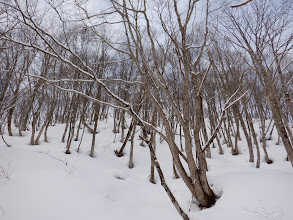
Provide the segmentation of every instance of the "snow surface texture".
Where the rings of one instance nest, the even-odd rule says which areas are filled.
[[[65,143],[60,143],[64,125],[58,125],[50,127],[48,133],[50,143],[41,142],[38,146],[29,146],[30,132],[24,132],[24,137],[19,137],[15,129],[15,137],[9,137],[5,134],[6,141],[11,144],[11,148],[6,147],[2,140],[0,143],[0,165],[10,173],[10,179],[0,178],[0,220],[7,220],[139,220],[177,220],[181,219],[161,185],[157,173],[156,178],[157,184],[153,184],[148,181],[150,172],[150,156],[148,148],[140,146],[138,138],[140,131],[138,131],[135,139],[134,158],[134,169],[128,169],[129,149],[130,141],[125,150],[125,156],[118,158],[113,151],[121,147],[120,134],[116,134],[116,140],[113,144],[115,134],[112,133],[112,121],[108,119],[108,123],[100,122],[99,127],[100,132],[97,136],[95,159],[88,156],[91,143],[91,134],[86,131],[83,140],[80,153],[75,152],[79,141],[73,143],[70,156],[65,154]],[[240,156],[231,156],[231,149],[223,145],[225,155],[219,155],[216,149],[212,149],[212,159],[208,159],[209,170],[208,174],[209,182],[216,193],[221,195],[215,206],[201,211],[180,179],[173,179],[171,155],[165,141],[161,145],[157,140],[157,154],[167,182],[184,210],[192,220],[254,220],[258,219],[281,220],[293,220],[292,200],[293,196],[293,170],[289,162],[285,161],[286,153],[282,145],[276,145],[276,134],[272,140],[268,142],[268,152],[274,163],[268,166],[262,158],[261,169],[256,169],[254,165],[248,162],[248,152],[244,138],[240,142]]]

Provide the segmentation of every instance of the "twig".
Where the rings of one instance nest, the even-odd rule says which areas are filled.
[[[192,211],[191,210],[192,201],[194,197],[195,196],[191,195],[191,198],[189,206],[189,211],[188,212]]]
[[[11,180],[10,179],[10,178],[12,171],[10,168],[10,166],[11,162],[9,162],[7,167],[6,168],[5,170],[4,167],[0,165],[0,179],[3,178]]]
[[[284,211],[282,209],[276,210],[269,212],[266,210],[261,201],[260,204],[260,208],[259,208],[255,210],[246,210],[249,212],[253,213],[257,215],[259,219],[276,220],[281,220],[283,217]]]
[[[59,158],[55,157],[47,152],[47,153],[42,152],[38,151],[38,153],[45,154],[54,159],[61,162],[66,165],[68,165],[68,163],[66,159],[64,159],[64,160],[59,157],[57,157]]]
[[[0,208],[3,213],[4,216],[5,214],[5,212],[1,205],[0,204]]]

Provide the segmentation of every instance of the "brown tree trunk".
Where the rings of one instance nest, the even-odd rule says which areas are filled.
[[[12,124],[11,126],[12,122],[12,117],[14,109],[15,108],[11,108],[8,113],[7,126],[8,131],[9,135],[9,136],[13,136],[12,131]]]
[[[66,142],[65,141],[66,134],[69,126],[69,122],[67,122],[63,133],[62,139],[62,143]]]

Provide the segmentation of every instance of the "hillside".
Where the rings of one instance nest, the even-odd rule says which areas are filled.
[[[135,140],[134,155],[134,169],[128,169],[129,151],[129,142],[126,147],[124,156],[119,158],[114,154],[114,150],[119,149],[121,145],[119,132],[116,137],[112,131],[113,122],[110,118],[107,122],[99,122],[99,132],[96,139],[95,158],[88,157],[91,143],[91,134],[86,130],[80,148],[80,153],[75,152],[80,142],[74,142],[69,155],[65,154],[65,143],[61,143],[61,136],[65,125],[50,126],[48,132],[49,143],[42,142],[35,146],[29,146],[30,132],[24,132],[24,137],[17,136],[16,131],[13,137],[4,134],[5,140],[13,146],[9,149],[1,140],[0,145],[0,166],[10,174],[8,179],[0,178],[0,220],[82,220],[139,220],[160,219],[177,220],[181,219],[164,190],[156,173],[156,184],[149,183],[150,167],[150,154],[148,148],[140,146],[139,136],[140,132],[138,126]],[[198,220],[256,220],[260,219],[281,220],[293,220],[292,202],[293,194],[293,172],[290,162],[286,161],[286,153],[283,145],[276,145],[276,134],[274,134],[273,139],[267,142],[267,150],[274,163],[269,165],[262,158],[260,169],[255,168],[254,164],[248,162],[248,152],[245,140],[239,142],[240,155],[233,156],[230,149],[223,145],[225,155],[218,155],[218,149],[212,149],[212,159],[207,159],[209,171],[207,173],[211,188],[221,197],[212,208],[200,210],[183,183],[181,179],[174,179],[173,174],[171,154],[165,142],[160,143],[157,135],[157,156],[165,175],[166,181],[181,206],[191,219]]]

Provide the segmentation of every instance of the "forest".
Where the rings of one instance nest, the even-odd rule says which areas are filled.
[[[247,1],[227,0],[0,0],[0,157],[0,219],[8,220],[27,219],[177,219],[254,219],[287,220],[293,219],[292,203],[293,159],[293,0],[251,0]]]

